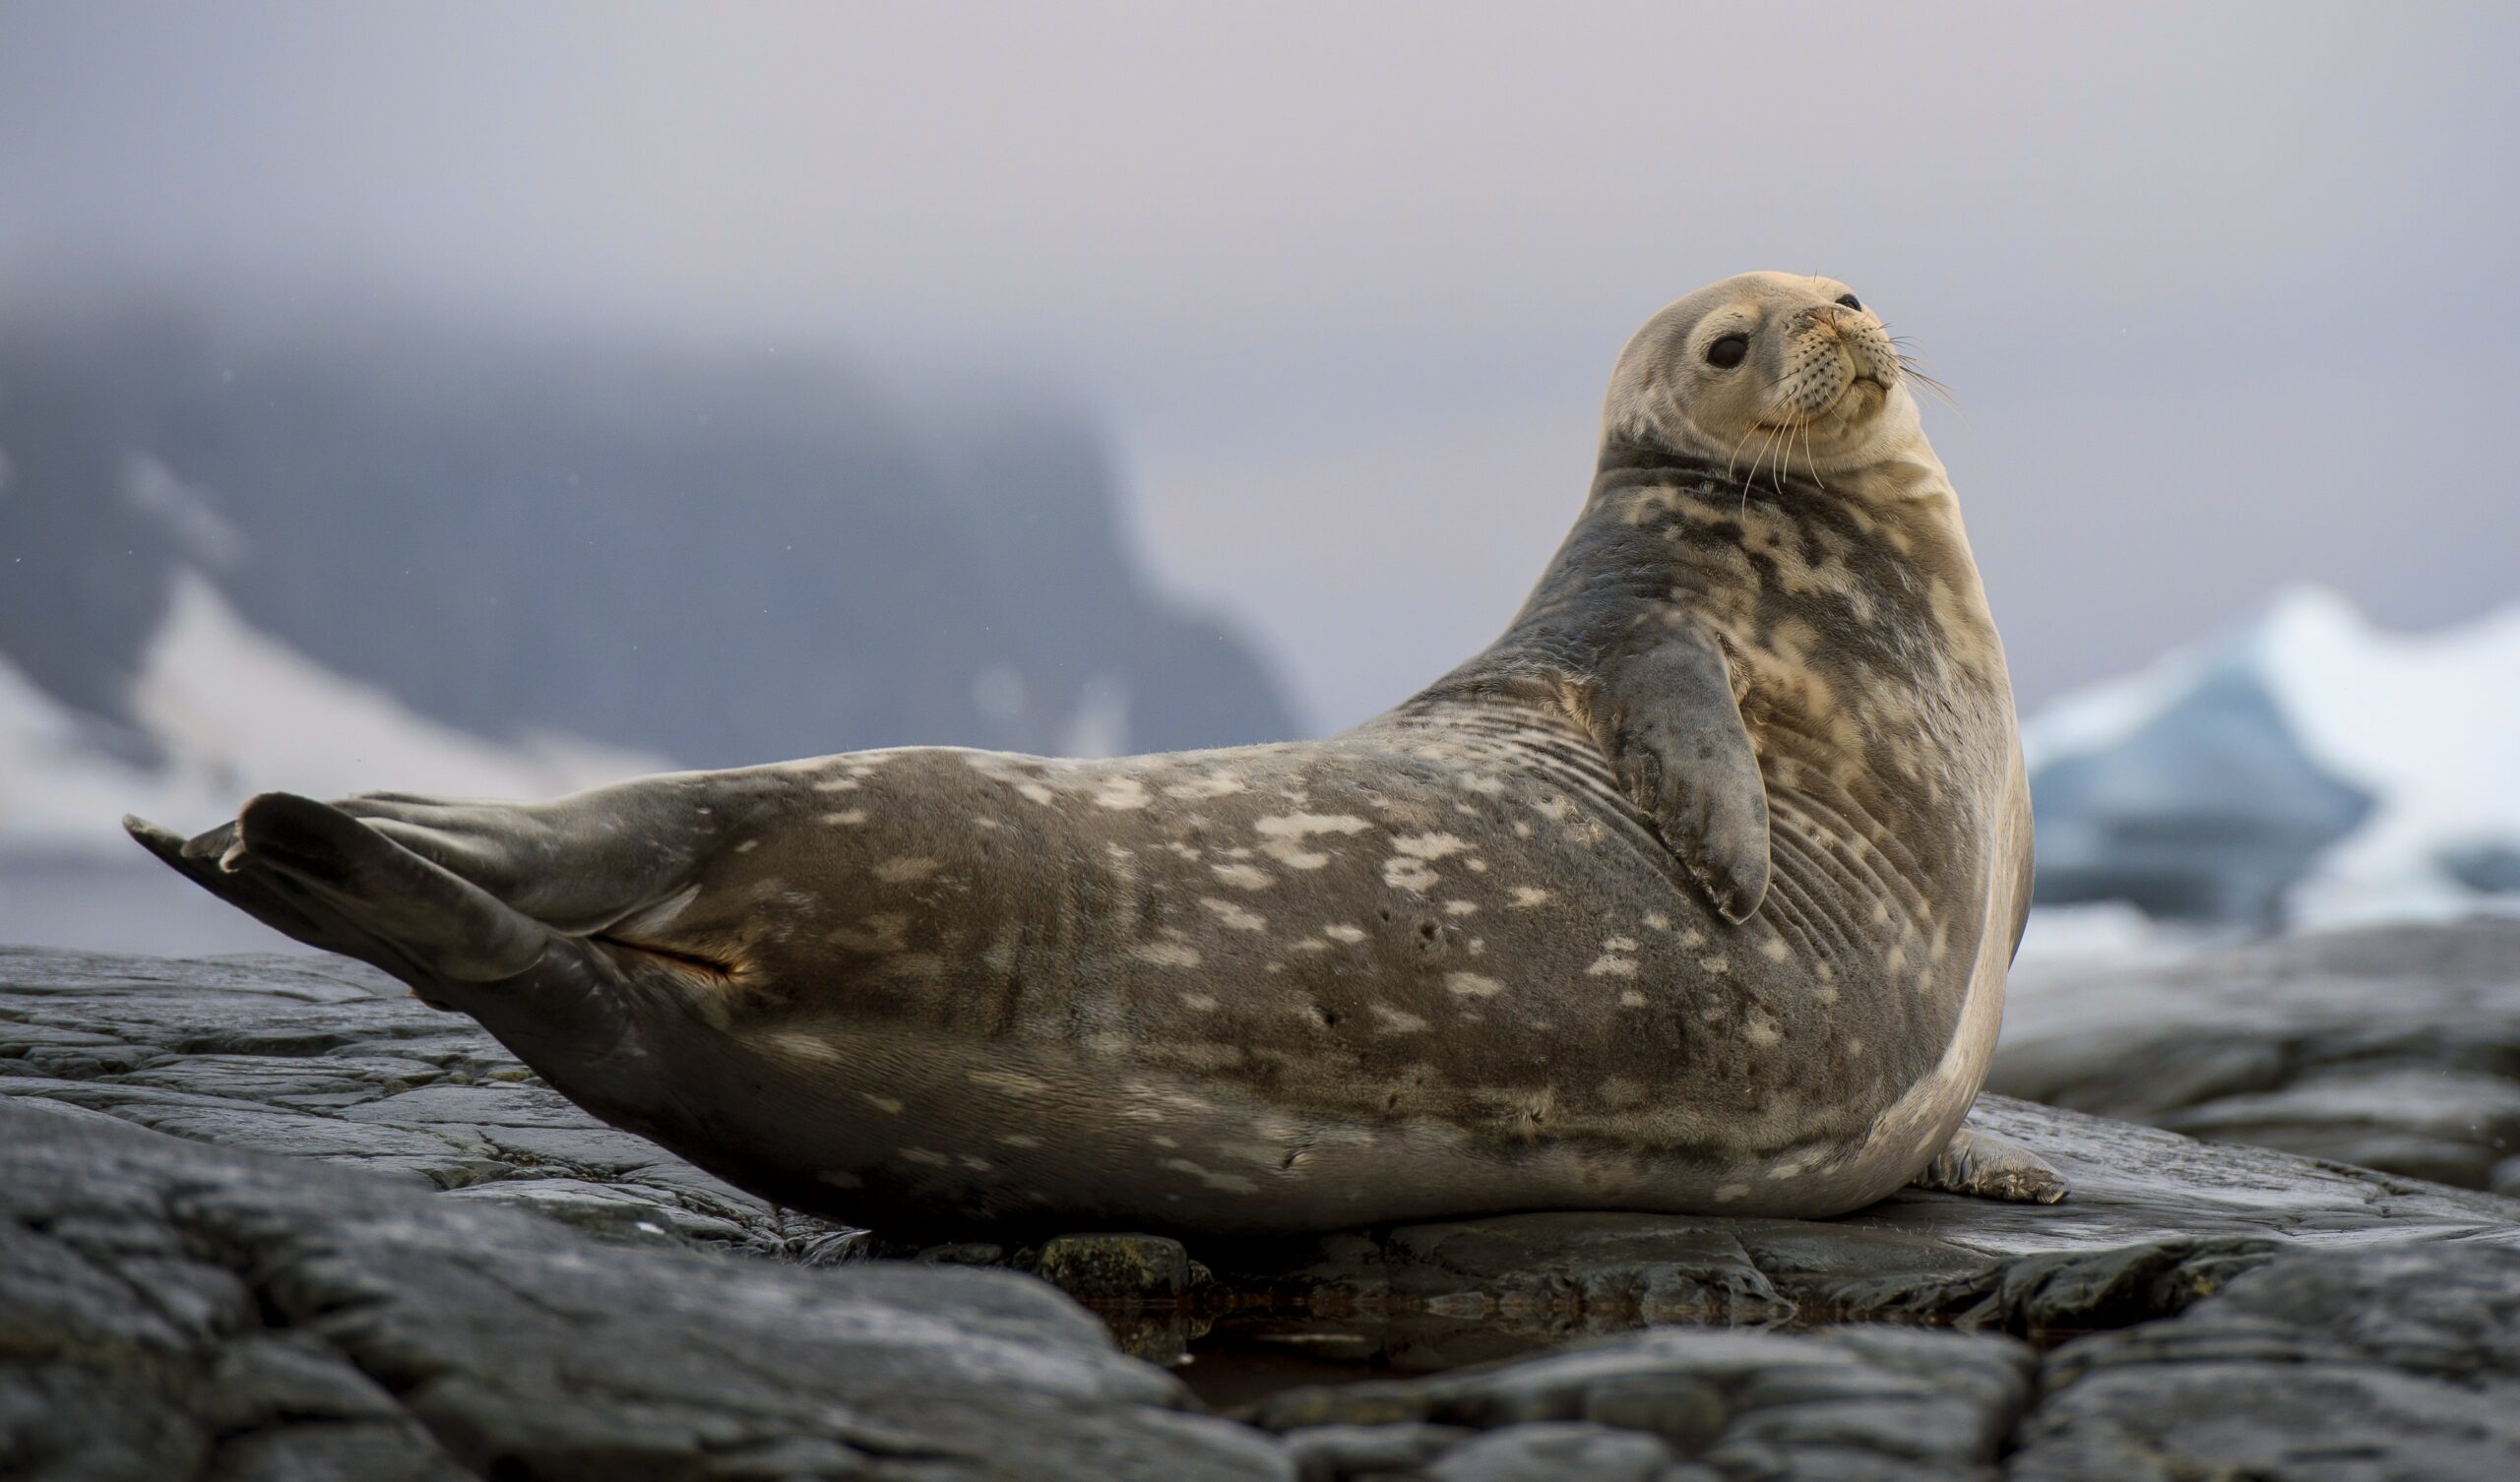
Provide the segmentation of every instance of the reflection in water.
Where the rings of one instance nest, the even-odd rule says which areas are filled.
[[[1209,1407],[1229,1413],[1287,1389],[1417,1376],[1512,1358],[1576,1340],[1632,1331],[1650,1325],[1633,1315],[1580,1314],[1557,1306],[1452,1313],[1421,1309],[1325,1314],[1300,1301],[1283,1303],[1229,1298],[1160,1303],[1087,1302],[1125,1353],[1172,1370]]]

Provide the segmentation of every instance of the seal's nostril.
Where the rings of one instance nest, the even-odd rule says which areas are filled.
[[[1855,293],[1849,292],[1838,297],[1834,303],[1856,311],[1860,312],[1863,306]]]

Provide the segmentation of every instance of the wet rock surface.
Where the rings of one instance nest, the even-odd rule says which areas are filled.
[[[517,1204],[605,1236],[808,1258],[848,1250],[853,1238],[838,1226],[774,1209],[640,1138],[603,1125],[549,1089],[469,1019],[429,1010],[385,975],[342,957],[281,955],[186,960],[0,949],[0,1096],[31,1096],[96,1111],[194,1141],[351,1164],[419,1189],[449,1191],[479,1204]]]
[[[2223,1142],[2250,1143],[2464,1187],[2520,1193],[2520,919],[2488,917],[2445,926],[2405,926],[2310,935],[2161,964],[2102,968],[2024,978],[2012,993],[1989,1089]]]
[[[2018,1429],[2006,1475],[2029,1482],[2114,1478],[2143,1482],[2195,1478],[2493,1478],[2520,1475],[2520,1251],[2426,1243],[2410,1247],[2296,1256],[2245,1274],[2175,1320],[2084,1338],[2049,1355],[2044,1370],[2045,1398]]]
[[[1915,1191],[1832,1222],[1548,1212],[1377,1229],[1236,1251],[1094,1231],[1023,1251],[949,1245],[869,1264],[876,1238],[769,1207],[550,1094],[469,1020],[428,1011],[365,968],[320,958],[156,961],[0,951],[0,1474],[45,1477],[1410,1477],[1893,1478],[2506,1477],[2520,1472],[2520,1203],[1990,1096],[1977,1119],[2048,1157],[2075,1188],[2062,1205],[2005,1205]],[[2434,942],[2436,976],[2493,987],[2482,948]],[[1088,1297],[1120,1340],[1051,1286],[993,1263],[1041,1273]]]
[[[24,1477],[876,1477],[1275,1478],[1289,1473],[1281,1449],[1242,1427],[1192,1413],[1178,1381],[1121,1355],[1093,1318],[1047,1286],[1014,1273],[870,1262],[833,1271],[598,1244],[546,1218],[431,1195],[360,1173],[182,1142],[72,1106],[0,1106],[0,1474]]]
[[[1301,1436],[1316,1427],[1343,1426],[1360,1442],[1377,1429],[1447,1426],[1484,1432],[1480,1443],[1446,1451],[1436,1476],[1587,1476],[1581,1468],[1543,1469],[1539,1462],[1552,1453],[1594,1452],[1612,1473],[1639,1466],[1650,1452],[1628,1437],[1650,1439],[1654,1464],[1634,1474],[1653,1477],[1664,1462],[1693,1457],[1713,1476],[1854,1475],[1964,1476],[1990,1473],[2029,1401],[2040,1361],[2029,1345],[2009,1338],[1882,1327],[1846,1327],[1804,1335],[1697,1329],[1653,1331],[1502,1366],[1421,1379],[1290,1391],[1270,1399],[1252,1417],[1260,1426]]]
[[[2166,1316],[2284,1249],[2441,1240],[2520,1247],[2520,1203],[2244,1147],[2215,1146],[2166,1133],[1999,1098],[1983,1099],[1972,1120],[2039,1150],[2074,1185],[2061,1205],[2004,1204],[1911,1189],[1852,1216],[1823,1221],[1580,1212],[1532,1213],[1351,1232],[1246,1252],[1201,1251],[1225,1289],[1302,1301],[1314,1351],[1346,1350],[1391,1370],[1430,1371],[1506,1356],[1543,1342],[1670,1323],[1786,1326],[1877,1321],[1967,1325],[2046,1340]]]
[[[1423,1474],[1433,1478],[1889,1479],[2011,1478],[2023,1482],[2240,1482],[2244,1479],[2508,1479],[2520,1453],[2520,1250],[2436,1242],[2281,1253],[2173,1317],[2077,1339],[2048,1353],[2003,1334],[1868,1326],[1787,1333],[1681,1328],[1645,1331],[1492,1367],[1416,1379],[1282,1391],[1250,1417],[1291,1444],[1313,1479]]]

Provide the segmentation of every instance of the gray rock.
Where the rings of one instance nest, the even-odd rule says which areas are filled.
[[[2203,1479],[2505,1479],[2520,1474],[2520,1249],[2436,1240],[2407,1246],[2285,1247],[2176,1314],[2067,1342],[2042,1362],[2025,1343],[1997,1335],[1862,1325],[1796,1333],[1669,1328],[1432,1378],[1288,1390],[1258,1406],[1253,1419],[1290,1437],[1337,1438],[1322,1453],[1398,1467],[1453,1425],[1484,1429],[1479,1441],[1448,1445],[1424,1470],[1429,1477],[1630,1475],[1674,1478],[1948,1479],[2005,1477],[2020,1482],[2199,1482]],[[1645,1451],[1596,1457],[1584,1449],[1620,1433],[1652,1435],[1666,1453],[1701,1467],[1654,1469]]]
[[[1295,1461],[1302,1482],[1333,1482],[1372,1473],[1412,1472],[1442,1451],[1478,1433],[1464,1427],[1402,1423],[1378,1425],[1328,1425],[1288,1431],[1281,1437]]]
[[[1654,1482],[1671,1458],[1669,1450],[1650,1436],[1588,1423],[1537,1423],[1485,1436],[1447,1451],[1424,1469],[1431,1482],[1563,1482],[1574,1477],[1596,1482]]]
[[[598,1244],[546,1219],[433,1196],[346,1170],[187,1143],[87,1114],[0,1105],[0,1474],[40,1478],[585,1476],[589,1477],[1291,1478],[1293,1461],[1270,1437],[1189,1412],[1177,1381],[1121,1355],[1094,1319],[1043,1284],[1007,1272],[877,1263],[825,1271]]]
[[[2073,1198],[2055,1206],[2001,1204],[1911,1190],[1847,1219],[1807,1221],[1574,1212],[1439,1222],[1197,1254],[1218,1269],[1215,1286],[1192,1288],[1197,1266],[1169,1240],[1104,1236],[1050,1243],[1032,1265],[1098,1304],[1151,1303],[1122,1324],[1131,1351],[1164,1361],[1208,1328],[1197,1313],[1163,1309],[1268,1299],[1292,1323],[1322,1326],[1347,1356],[1408,1374],[1508,1357],[1547,1343],[1670,1323],[1747,1325],[1879,1320],[1956,1322],[2031,1334],[2080,1332],[2171,1314],[2289,1241],[2515,1240],[2509,1203],[1987,1097],[1975,1115],[1982,1126],[2040,1150],[2073,1182]],[[541,1085],[467,1019],[428,1011],[379,974],[338,959],[301,957],[180,961],[0,950],[0,1094],[75,1106],[205,1141],[355,1164],[471,1202],[515,1204],[630,1245],[676,1243],[829,1265],[862,1259],[871,1244],[856,1233],[769,1207],[638,1138],[598,1123]],[[2442,936],[2332,940],[2318,958],[2328,981],[2365,982],[2384,969],[2481,1003],[2507,991],[2492,974],[2520,928],[2481,926]],[[2444,1043],[2444,1023],[2410,1042]]]
[[[340,1162],[472,1201],[529,1207],[602,1237],[638,1244],[660,1241],[801,1258],[847,1244],[841,1227],[780,1210],[712,1177],[643,1139],[601,1124],[547,1088],[469,1019],[428,1010],[391,979],[344,958],[287,956],[178,961],[0,948],[0,1097],[30,1097],[93,1110],[196,1141]]]
[[[466,1019],[432,1014],[363,969],[313,958],[178,962],[0,952],[0,1474],[282,1476],[1652,1476],[1659,1479],[2507,1475],[2520,1327],[2520,1204],[2271,1150],[2219,1144],[1996,1096],[1974,1114],[1989,1130],[2036,1148],[2073,1182],[2051,1207],[1913,1192],[1828,1222],[1552,1212],[1356,1231],[1257,1249],[1199,1252],[1150,1236],[1074,1236],[1016,1258],[1096,1296],[1126,1351],[1167,1361],[1223,1320],[1264,1313],[1306,1351],[1405,1377],[1280,1390],[1253,1415],[1285,1446],[1186,1411],[1181,1385],[1115,1349],[1112,1336],[1050,1285],[968,1266],[1006,1253],[944,1247],[926,1265],[866,1261],[865,1235],[784,1214],[550,1094]],[[2300,985],[2334,995],[2324,1075],[2352,1072],[2361,1043],[2384,1070],[2339,1104],[2366,1109],[2423,1087],[2418,1058],[2492,1080],[2504,927],[2337,938],[2240,958],[2260,996]],[[2244,1038],[2129,1083],[2155,1097],[2222,1087],[2204,1106],[2284,1089],[2232,1067],[2266,1063]],[[2416,1012],[2374,1022],[2372,985],[2385,984]],[[2068,1339],[2032,1385],[2034,1350],[2015,1336]],[[2438,1107],[2392,1125],[2465,1135]]]
[[[2292,1254],[2242,1277],[2174,1320],[2081,1339],[2056,1351],[2045,1367],[2046,1397],[2021,1428],[2007,1476],[2026,1482],[2158,1482],[2209,1477],[2505,1482],[2520,1472],[2520,1252],[2468,1245],[2428,1244],[2395,1249]]]
[[[2318,934],[2164,964],[2084,969],[2017,980],[1989,1085],[1994,1090],[2221,1141],[2245,1142],[2469,1188],[2495,1188],[2496,1169],[2520,1152],[2520,920],[2482,918],[2465,922]]]
[[[1726,1475],[1940,1477],[1987,1471],[2029,1401],[2037,1357],[2027,1345],[2005,1336],[1849,1326],[1801,1334],[1695,1328],[1660,1329],[1528,1359],[1419,1379],[1290,1390],[1265,1401],[1253,1415],[1257,1424],[1301,1435],[1300,1426],[1380,1427],[1399,1432],[1430,1423],[1493,1430],[1503,1437],[1595,1435],[1606,1429],[1654,1436],[1663,1449],[1654,1461],[1701,1456]],[[1442,1477],[1489,1452],[1467,1446],[1447,1453],[1429,1472]],[[1526,1454],[1490,1440],[1498,1457]],[[1571,1466],[1546,1475],[1590,1475]]]

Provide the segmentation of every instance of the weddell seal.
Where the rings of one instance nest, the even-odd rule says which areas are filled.
[[[535,804],[374,793],[332,804],[268,793],[191,842],[134,820],[135,836],[191,879],[294,938],[371,962],[482,1024],[573,1101],[770,1199],[909,1238],[1123,1227],[1246,1234],[1548,1207],[1822,1216],[1861,1206],[1914,1180],[2011,1198],[2058,1198],[2063,1185],[2037,1159],[1961,1129],[1995,1041],[2006,970],[2031,895],[2031,815],[2006,668],[1954,499],[1881,322],[1837,281],[1755,273],[1708,287],[1658,313],[1623,350],[1610,385],[1597,475],[1577,524],[1503,638],[1397,709],[1326,741],[1086,761],[921,747],[640,779]]]

